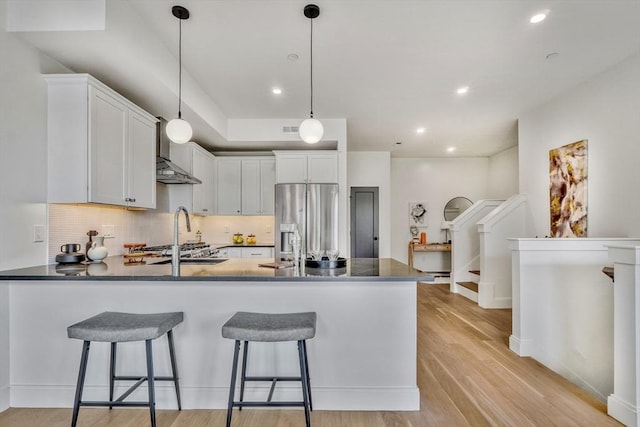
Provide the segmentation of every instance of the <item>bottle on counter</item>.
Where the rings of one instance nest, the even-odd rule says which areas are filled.
[[[198,231],[195,234],[197,243],[201,243],[202,241],[202,234],[200,230],[196,230]]]

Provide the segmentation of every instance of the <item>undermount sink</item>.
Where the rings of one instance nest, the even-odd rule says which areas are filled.
[[[189,264],[208,265],[212,265],[227,261],[227,258],[187,258],[180,260],[180,264]],[[154,264],[156,265],[171,264],[171,258],[166,260],[160,261]]]

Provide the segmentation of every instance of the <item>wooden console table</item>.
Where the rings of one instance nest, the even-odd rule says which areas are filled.
[[[440,243],[424,244],[415,243],[411,241],[408,245],[408,265],[413,268],[413,258],[414,252],[451,252],[451,244],[444,243]]]

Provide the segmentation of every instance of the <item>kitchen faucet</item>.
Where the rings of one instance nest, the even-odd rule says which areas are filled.
[[[187,231],[189,232],[191,231],[189,214],[187,210],[184,206],[180,206],[175,210],[174,221],[174,236],[172,250],[172,276],[180,276],[180,246],[178,240],[178,222],[180,211],[184,211],[186,221]]]

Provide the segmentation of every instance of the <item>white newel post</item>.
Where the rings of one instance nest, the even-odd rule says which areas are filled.
[[[609,415],[628,426],[633,427],[640,426],[638,414],[640,390],[640,365],[640,246],[609,246],[609,261],[614,263],[614,389],[607,401]]]

